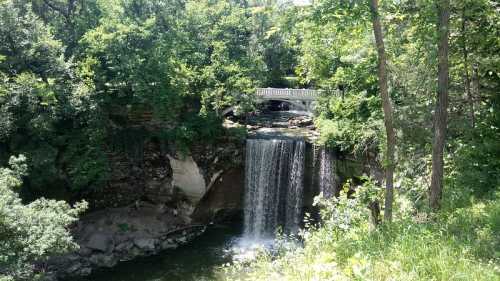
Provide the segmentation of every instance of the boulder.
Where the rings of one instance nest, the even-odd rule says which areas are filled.
[[[184,236],[182,236],[178,238],[177,241],[182,244],[184,244],[188,242],[187,238]]]
[[[78,249],[78,254],[83,257],[87,257],[91,255],[92,251],[93,250],[89,248],[84,246],[81,246],[79,250]]]
[[[135,246],[140,249],[144,251],[154,251],[157,240],[152,238],[135,238],[134,241]]]
[[[288,121],[289,125],[289,126],[300,127],[305,127],[313,125],[313,119],[310,117],[304,116],[301,116],[292,118]]]
[[[166,240],[161,243],[161,249],[164,250],[174,249],[178,247],[178,245],[172,241],[170,241]]]
[[[134,245],[134,243],[130,241],[127,241],[119,244],[115,247],[115,251],[122,252],[126,252],[130,250]]]
[[[114,245],[113,239],[112,236],[104,233],[98,233],[100,232],[92,234],[89,238],[88,241],[85,245],[87,248],[103,252],[106,252],[111,249]]]
[[[90,260],[91,263],[98,267],[112,267],[116,265],[117,263],[117,259],[111,254],[108,255],[99,253],[99,254],[92,255],[89,260]]]
[[[82,268],[82,264],[80,262],[76,262],[74,263],[66,269],[66,273],[70,274],[74,273],[78,271]]]
[[[84,267],[82,268],[81,268],[78,274],[78,275],[82,276],[86,276],[91,274],[92,270],[90,267]]]

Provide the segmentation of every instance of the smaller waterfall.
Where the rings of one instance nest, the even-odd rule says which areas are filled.
[[[332,152],[324,147],[320,148],[319,163],[318,179],[319,187],[319,191],[322,192],[325,198],[329,198],[335,196],[337,186],[337,182],[334,169],[335,162],[335,158],[332,154]]]
[[[273,236],[278,227],[282,227],[284,233],[292,233],[297,231],[301,220],[305,155],[305,142],[301,140],[279,139],[247,139],[246,161],[244,227],[245,236],[252,239],[259,239]]]

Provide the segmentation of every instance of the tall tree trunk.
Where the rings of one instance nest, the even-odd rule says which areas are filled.
[[[474,106],[472,94],[471,89],[471,84],[469,72],[469,68],[467,44],[467,35],[466,37],[467,21],[466,8],[465,3],[462,12],[462,31],[461,29],[462,35],[462,48],[464,64],[464,86],[468,101],[469,105],[469,110],[471,126],[473,129],[475,126],[475,121]]]
[[[429,201],[431,209],[438,209],[440,206],[440,201],[442,196],[444,167],[443,153],[445,144],[447,121],[448,93],[448,84],[449,76],[448,61],[449,41],[448,43],[449,31],[450,0],[437,0],[438,16],[438,85],[436,106],[434,116],[434,133],[432,157],[432,167],[431,184],[429,194]]]
[[[379,202],[377,201],[373,201],[369,203],[368,207],[370,211],[371,224],[375,229],[380,223],[380,209]]]
[[[387,139],[387,148],[385,157],[386,189],[385,200],[384,217],[385,221],[391,222],[392,218],[393,190],[393,177],[395,165],[394,157],[395,151],[395,134],[393,126],[392,107],[390,97],[388,93],[387,74],[386,63],[386,56],[383,38],[382,28],[378,6],[378,0],[370,0],[370,7],[374,34],[378,56],[378,82],[382,101]]]
[[[473,64],[472,69],[472,95],[473,99],[472,102],[476,101],[477,100],[481,100],[479,89],[480,89],[480,85],[478,65],[477,64]]]

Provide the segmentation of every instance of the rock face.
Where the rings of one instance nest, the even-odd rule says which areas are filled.
[[[195,209],[199,209],[198,204],[210,189],[229,171],[235,168],[243,167],[244,151],[244,142],[240,140],[223,140],[219,143],[211,144],[201,144],[193,146],[190,152],[182,154],[176,152],[174,148],[162,144],[156,141],[148,140],[142,145],[134,155],[124,153],[110,152],[108,156],[110,163],[110,177],[106,186],[100,189],[96,189],[89,193],[84,194],[83,198],[90,203],[91,209],[96,210],[112,207],[116,208],[134,205],[143,201],[155,204],[160,208],[167,207],[177,210],[179,216],[187,219]],[[233,190],[242,189],[244,185],[234,185]]]
[[[201,200],[198,205],[192,216],[195,221],[211,221],[218,222],[231,220],[238,217],[241,213],[242,200],[244,193],[244,189],[234,187],[244,186],[244,169],[241,167],[236,167],[220,175],[214,182],[212,186]]]
[[[197,203],[204,195],[206,191],[207,187],[203,176],[198,166],[191,156],[175,157],[168,155],[173,172],[172,181],[172,185],[180,189],[188,198],[192,202]]]

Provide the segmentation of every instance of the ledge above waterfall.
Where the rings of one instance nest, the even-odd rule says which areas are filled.
[[[313,144],[319,136],[319,132],[316,132],[313,118],[299,111],[277,111],[263,110],[265,111],[252,114],[243,119],[233,118],[233,120],[226,119],[225,124],[227,128],[242,126],[246,126],[249,138],[260,138],[301,139]]]
[[[316,131],[306,128],[257,128],[249,132],[248,138],[277,139],[275,138],[282,139],[291,139],[304,140],[313,144],[318,137],[318,133]]]

